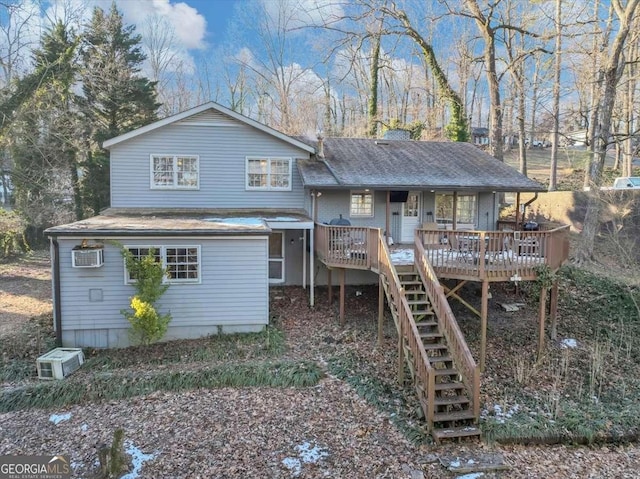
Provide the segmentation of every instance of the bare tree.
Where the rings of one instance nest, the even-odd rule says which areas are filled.
[[[560,117],[560,89],[562,58],[562,30],[563,26],[562,17],[562,0],[556,0],[555,17],[555,27],[556,31],[554,59],[553,105],[552,110],[553,124],[549,184],[548,191],[555,191],[557,187],[557,170],[559,139]]]
[[[611,0],[618,26],[607,56],[602,65],[602,93],[598,109],[597,132],[595,139],[593,163],[588,174],[593,191],[599,189],[602,181],[602,172],[604,167],[611,130],[611,122],[616,95],[616,88],[624,70],[624,47],[631,30],[634,18],[640,4],[640,0],[628,0],[625,5],[621,0]],[[581,247],[578,252],[577,261],[582,262],[592,260],[595,240],[598,228],[601,204],[594,193],[589,197],[581,239]]]

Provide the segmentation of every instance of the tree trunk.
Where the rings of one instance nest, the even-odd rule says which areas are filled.
[[[600,104],[599,129],[598,134],[595,139],[594,161],[589,172],[592,188],[587,207],[579,250],[577,257],[578,262],[589,261],[593,259],[594,246],[599,224],[599,215],[602,204],[595,191],[600,187],[602,179],[602,172],[604,167],[611,126],[611,122],[616,95],[616,88],[623,72],[624,60],[622,53],[629,33],[632,20],[639,4],[640,0],[629,0],[624,11],[619,5],[616,9],[620,24],[607,59],[603,73],[604,90]]]
[[[379,32],[372,36],[372,55],[370,67],[370,87],[368,107],[368,136],[374,139],[377,135],[378,115],[378,91],[379,73],[380,67],[379,62],[381,42],[381,36]]]
[[[554,82],[553,89],[553,125],[551,159],[549,184],[548,191],[554,191],[557,189],[557,178],[558,148],[560,121],[559,117],[560,113],[560,89],[562,57],[562,21],[561,0],[556,0],[556,10],[555,15],[556,31],[555,54]]]
[[[486,19],[480,10],[476,0],[465,0],[465,4],[471,12],[485,42],[484,51],[485,70],[489,89],[490,102],[489,149],[489,153],[499,160],[504,162],[503,151],[502,110],[499,81],[496,66],[495,37],[495,30],[490,26],[490,22]]]

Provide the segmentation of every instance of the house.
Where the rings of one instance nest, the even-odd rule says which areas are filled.
[[[270,281],[304,285],[305,266],[314,262],[304,243],[314,226],[304,205],[308,202],[296,165],[297,159],[308,159],[315,152],[312,147],[216,104],[209,103],[151,124],[105,142],[104,147],[110,150],[111,207],[96,217],[48,229],[46,233],[51,239],[54,274],[54,315],[58,337],[64,346],[89,347],[118,347],[129,345],[128,323],[119,311],[126,308],[134,291],[120,252],[122,246],[140,257],[153,247],[169,271],[169,288],[160,301],[160,310],[170,310],[173,316],[166,339],[193,338],[222,332],[249,332],[263,329],[269,318],[268,291]],[[86,252],[87,256],[95,254],[94,261],[76,262]]]
[[[485,146],[489,145],[489,129],[484,127],[471,127],[471,133],[472,143],[477,146]]]
[[[402,342],[399,356],[409,363],[429,428],[446,438],[479,433],[467,423],[479,417],[479,376],[486,348],[488,286],[491,281],[534,280],[541,264],[556,268],[567,258],[565,231],[496,231],[500,196],[504,192],[539,192],[544,188],[471,144],[384,139],[292,138],[215,103],[208,103],[106,141],[103,146],[110,151],[111,207],[96,217],[48,229],[52,256],[55,329],[63,346],[116,347],[129,345],[129,325],[120,312],[128,307],[134,288],[120,252],[124,248],[140,258],[152,249],[168,271],[169,288],[160,301],[160,311],[170,310],[173,318],[165,339],[192,338],[219,333],[259,331],[269,323],[269,285],[274,284],[299,285],[309,289],[309,302],[313,307],[315,284],[327,284],[331,298],[332,274],[338,274],[340,287],[340,318],[344,319],[344,287],[347,282],[380,284],[380,323],[385,294]],[[480,281],[482,286],[480,366],[475,361],[449,307],[449,298],[464,301],[458,288],[467,281]],[[406,245],[412,259],[406,264],[395,263],[388,246],[393,242]],[[454,279],[459,286],[441,285],[439,280]]]

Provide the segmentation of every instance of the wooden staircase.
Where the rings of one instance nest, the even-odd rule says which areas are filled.
[[[380,275],[387,299],[399,336],[399,352],[402,362],[399,366],[399,376],[402,381],[402,372],[406,365],[411,373],[412,379],[426,419],[429,431],[437,441],[445,439],[479,436],[481,432],[477,425],[479,417],[479,368],[475,363],[454,318],[442,289],[426,257],[420,249],[422,245],[416,241],[415,262],[413,266],[397,270],[388,257],[388,247],[381,240],[380,251]]]
[[[407,271],[398,271],[397,273],[411,309],[417,329],[430,364],[435,371],[435,408],[431,433],[436,440],[480,435],[481,431],[476,425],[477,419],[471,407],[471,402],[465,386],[455,365],[445,337],[441,330],[419,274],[414,267]]]

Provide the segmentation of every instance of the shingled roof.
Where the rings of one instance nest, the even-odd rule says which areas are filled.
[[[305,187],[321,188],[431,189],[438,190],[460,190],[526,192],[545,191],[543,186],[521,174],[516,170],[469,143],[359,139],[347,138],[325,138],[323,142],[323,153],[310,160],[299,160],[298,165]],[[320,152],[317,142],[300,138]]]

